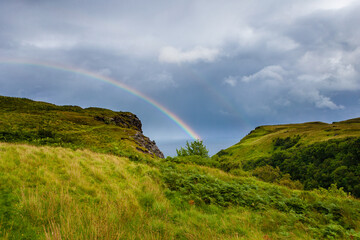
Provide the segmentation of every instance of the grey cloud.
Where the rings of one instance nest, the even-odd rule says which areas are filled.
[[[262,81],[263,80],[267,82],[268,83],[282,83],[284,80],[284,75],[286,75],[287,74],[285,70],[280,66],[276,65],[271,65],[273,66],[268,66],[262,69],[258,72],[252,75],[242,77],[241,81],[246,82],[254,81],[258,80]]]
[[[236,86],[237,82],[237,78],[233,76],[229,76],[224,79],[224,84],[227,84],[233,87]]]
[[[359,30],[353,28],[353,24],[358,21],[358,6],[335,10],[326,10],[320,9],[309,14],[305,14],[294,20],[290,26],[287,22],[281,24],[277,23],[276,28],[270,24],[267,30],[272,35],[279,36],[279,46],[288,39],[293,43],[293,47],[286,49],[284,55],[273,53],[283,51],[270,46],[267,41],[269,39],[265,33],[257,39],[262,55],[258,55],[258,51],[252,49],[250,55],[260,57],[262,66],[256,70],[236,75],[225,76],[222,80],[233,86],[238,85],[239,94],[243,94],[243,88],[252,89],[253,95],[257,96],[256,102],[263,102],[257,106],[259,112],[264,110],[264,106],[269,106],[268,111],[278,109],[277,103],[287,103],[283,105],[311,103],[317,108],[325,108],[335,110],[344,109],[345,105],[337,104],[330,97],[331,93],[342,91],[358,91],[360,86],[359,61],[359,43],[353,40],[359,38]],[[273,57],[271,63],[265,58],[270,52]],[[238,50],[239,58],[243,52]],[[257,81],[256,85],[249,82]],[[267,94],[263,94],[266,90]]]
[[[167,46],[168,47],[164,47],[160,50],[159,59],[160,62],[174,63],[178,63],[179,64],[183,62],[187,62],[191,63],[201,61],[211,62],[214,61],[220,51],[217,49],[211,49],[203,47],[198,46],[188,51],[184,51],[177,49],[173,47]]]
[[[268,66],[251,75],[242,77],[241,81],[245,83],[256,81],[257,83],[257,88],[263,88],[269,90],[269,92],[266,97],[272,96],[273,99],[277,99],[279,95],[283,97],[287,95],[289,102],[308,102],[312,103],[319,108],[327,108],[335,110],[344,108],[344,106],[335,104],[330,98],[320,93],[320,92],[343,91],[354,91],[359,89],[359,75],[350,64],[345,66],[339,63],[339,59],[330,59],[330,62],[336,61],[333,67],[329,62],[327,68],[323,69],[321,66],[317,68],[311,69],[308,65],[303,69],[297,65],[297,62],[294,63],[293,68],[285,69],[280,66]],[[312,64],[311,61],[306,60],[306,64]],[[300,60],[300,66],[303,62],[303,59]],[[309,68],[308,71],[300,71]],[[260,95],[257,97],[261,98],[264,97]],[[267,104],[271,105],[271,101]]]

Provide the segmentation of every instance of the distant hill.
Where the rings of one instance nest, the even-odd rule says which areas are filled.
[[[300,180],[304,185],[305,189],[311,189],[319,187],[324,187],[326,188],[335,183],[356,196],[360,197],[360,118],[356,118],[340,122],[335,122],[331,124],[319,122],[313,122],[298,124],[263,126],[258,127],[252,131],[238,143],[218,153],[212,158],[220,163],[221,168],[227,171],[232,171],[239,169],[258,172],[264,170],[264,166],[278,167],[282,174],[288,173],[293,180]]]
[[[0,141],[9,142],[15,142],[76,148],[85,148],[100,152],[107,152],[123,156],[127,156],[136,154],[163,157],[163,155],[154,142],[142,134],[142,126],[141,122],[134,114],[127,112],[115,112],[107,109],[97,108],[89,108],[83,109],[77,106],[58,106],[50,103],[34,101],[27,99],[0,96]]]

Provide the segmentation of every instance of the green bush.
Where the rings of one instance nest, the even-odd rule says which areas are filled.
[[[253,176],[255,176],[260,179],[264,181],[273,183],[279,180],[281,176],[281,172],[279,168],[280,167],[275,167],[275,168],[269,165],[264,165],[266,166],[257,167],[253,172]]]
[[[279,147],[284,150],[290,148],[294,146],[299,142],[301,136],[297,135],[293,137],[281,138],[277,138],[273,141],[274,143],[274,148]]]
[[[182,147],[178,150],[177,148],[176,151],[178,156],[199,156],[207,158],[209,157],[207,148],[204,145],[202,140],[196,140],[190,143],[188,142],[186,142],[186,147],[184,148]]]
[[[215,206],[216,208],[224,211],[238,207],[244,207],[263,214],[267,212],[272,212],[271,218],[276,212],[289,219],[287,224],[300,224],[311,232],[315,239],[338,239],[343,237],[348,234],[350,229],[356,229],[356,223],[360,217],[360,212],[356,209],[360,207],[359,203],[346,200],[341,189],[336,188],[336,186],[322,192],[317,191],[313,192],[303,191],[296,192],[289,190],[285,191],[283,188],[275,186],[260,186],[258,182],[233,179],[225,180],[219,179],[191,166],[183,166],[168,162],[160,167],[162,176],[167,188],[166,195],[179,210],[187,210],[193,206],[207,212]],[[270,229],[278,229],[278,227],[273,227]],[[332,195],[331,198],[323,197]],[[274,219],[269,222],[273,221],[278,222]]]
[[[315,189],[320,187],[328,189],[334,183],[346,192],[349,192],[355,196],[360,198],[360,187],[359,183],[360,173],[360,138],[348,138],[344,139],[331,140],[297,148],[278,151],[274,152],[270,157],[263,158],[245,163],[244,170],[250,170],[255,169],[255,174],[259,175],[262,171],[266,170],[260,168],[269,165],[275,168],[279,168],[282,174],[290,174],[292,180],[297,180],[301,182],[306,190]],[[268,178],[272,176],[271,174]]]
[[[275,168],[269,165],[265,165],[265,166],[258,167],[253,170],[252,175],[258,178],[263,181],[271,183],[275,183],[280,185],[285,186],[291,189],[303,189],[303,186],[300,181],[296,180],[297,181],[292,181],[291,179],[291,175],[287,173],[285,174],[284,174],[280,171],[279,167],[275,167]]]

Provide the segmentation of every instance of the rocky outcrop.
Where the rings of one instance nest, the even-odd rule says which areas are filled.
[[[129,113],[122,113],[120,112],[115,115],[109,116],[95,116],[94,118],[95,120],[104,122],[106,124],[110,124],[118,126],[124,128],[128,128],[133,129],[138,131],[133,137],[133,138],[139,147],[135,148],[139,151],[147,154],[154,155],[161,158],[165,158],[163,154],[156,145],[155,141],[151,141],[148,137],[144,136],[142,130],[142,124],[136,115]]]
[[[119,116],[115,116],[113,119],[116,125],[121,125],[130,126],[128,127],[132,126],[139,131],[142,132],[142,124],[141,122],[136,115],[132,115],[132,117],[129,117],[124,120],[124,118]]]
[[[120,127],[127,128],[131,128],[139,131],[142,132],[142,124],[141,122],[136,115],[132,114],[125,113],[123,114],[118,114],[110,117],[106,116],[95,116],[94,119],[98,121],[101,121],[107,124],[112,124]]]
[[[153,155],[153,154],[158,157],[160,158],[164,158],[164,156],[162,152],[160,151],[155,142],[156,141],[151,141],[148,137],[144,136],[141,132],[138,132],[133,136],[134,140],[143,148],[137,148],[137,150]]]

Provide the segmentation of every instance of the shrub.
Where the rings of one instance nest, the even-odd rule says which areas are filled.
[[[268,182],[272,182],[271,183],[276,181],[281,177],[281,173],[279,167],[277,167],[275,168],[269,165],[264,165],[266,166],[258,167],[253,171],[253,175],[264,181]]]
[[[279,147],[284,150],[290,148],[294,146],[299,142],[301,136],[297,135],[293,137],[281,138],[276,138],[274,141],[274,147]]]
[[[279,167],[275,167],[275,168],[269,165],[265,165],[265,166],[258,167],[254,170],[252,174],[256,177],[263,181],[272,183],[276,183],[280,185],[285,186],[291,189],[303,189],[303,186],[301,182],[297,180],[296,181],[292,181],[291,179],[291,175],[287,173],[285,174],[284,174],[280,171]]]
[[[290,174],[292,180],[298,180],[304,185],[304,189],[310,190],[321,187],[326,189],[332,186],[330,184],[335,184],[345,192],[349,192],[356,197],[360,197],[360,187],[359,183],[360,171],[360,138],[345,138],[326,141],[284,150],[276,150],[271,156],[253,161],[249,161],[244,164],[244,170],[250,170],[267,165],[279,168],[283,174]],[[275,141],[275,145],[284,145],[283,141],[291,141],[289,140],[279,139]],[[286,185],[286,179],[282,182]]]
[[[202,140],[196,140],[190,143],[188,142],[186,142],[186,147],[184,148],[182,147],[178,150],[177,148],[176,151],[178,156],[193,156],[195,155],[207,158],[209,157],[207,148],[204,145]]]

